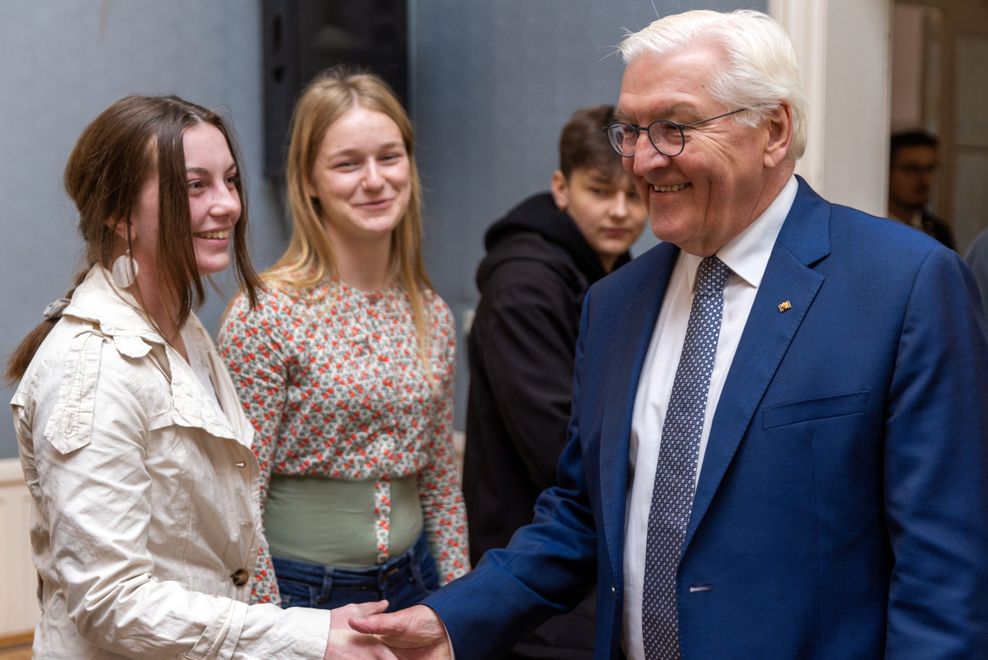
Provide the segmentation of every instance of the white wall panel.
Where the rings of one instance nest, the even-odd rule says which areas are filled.
[[[15,459],[0,460],[0,638],[31,631],[40,616],[36,595],[37,579],[31,558],[28,534],[30,521],[31,499],[22,477],[19,461]]]

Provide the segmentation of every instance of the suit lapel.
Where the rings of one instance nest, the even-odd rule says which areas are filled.
[[[657,319],[672,270],[680,251],[672,244],[662,243],[638,259],[651,261],[642,270],[641,278],[628,299],[617,322],[624,329],[620,332],[604,331],[596,335],[610,342],[617,340],[605,365],[605,404],[600,434],[599,459],[601,468],[600,486],[605,537],[615,577],[622,574],[625,512],[626,503],[631,424],[638,383]]]
[[[799,178],[799,191],[774,247],[742,335],[715,412],[698,484],[684,547],[688,547],[732,460],[780,363],[824,280],[823,275],[809,267],[829,253],[829,204],[813,192],[803,180]],[[790,307],[783,312],[778,305],[788,300]]]

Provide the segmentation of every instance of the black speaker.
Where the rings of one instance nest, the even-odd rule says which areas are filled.
[[[352,65],[378,74],[391,86],[408,108],[409,101],[408,32],[407,0],[262,0],[263,53],[264,175],[278,180],[284,177],[284,164],[291,116],[296,98],[307,83],[325,68],[341,64]]]

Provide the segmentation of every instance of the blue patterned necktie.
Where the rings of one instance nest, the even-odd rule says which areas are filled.
[[[683,349],[675,375],[670,399],[664,422],[648,521],[642,607],[643,642],[647,660],[672,660],[680,658],[676,585],[678,565],[694,499],[699,442],[702,431],[712,370],[718,341],[723,310],[723,288],[731,270],[714,255],[703,259],[697,270],[695,289]]]

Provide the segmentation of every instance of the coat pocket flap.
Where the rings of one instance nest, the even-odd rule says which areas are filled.
[[[771,407],[763,410],[763,429],[768,429],[798,423],[859,413],[866,409],[869,396],[869,391],[863,391],[842,395],[824,397]]]

